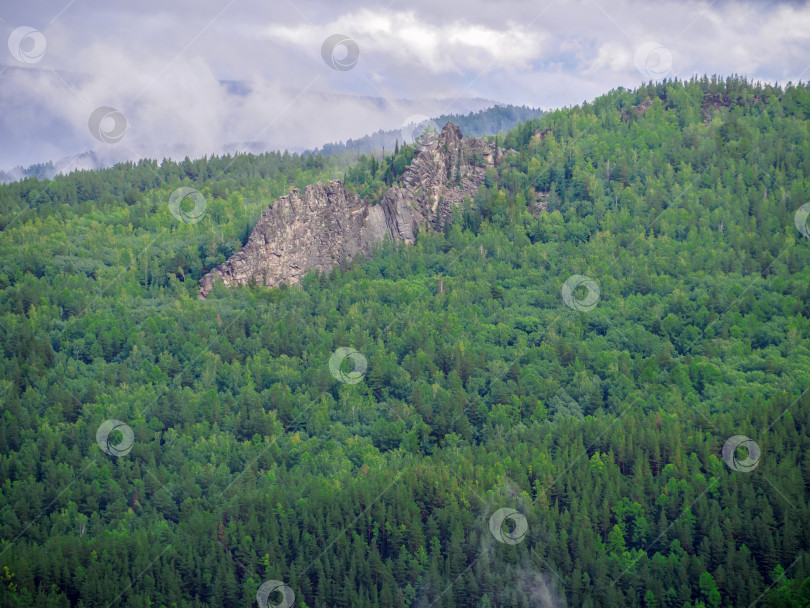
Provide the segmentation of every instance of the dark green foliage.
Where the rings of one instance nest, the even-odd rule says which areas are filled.
[[[384,150],[380,155],[380,160],[374,155],[369,156],[363,155],[358,158],[355,164],[346,169],[344,181],[348,188],[367,200],[373,205],[377,204],[390,186],[401,183],[399,179],[409,166],[416,152],[413,145],[396,146],[393,156],[386,156]]]

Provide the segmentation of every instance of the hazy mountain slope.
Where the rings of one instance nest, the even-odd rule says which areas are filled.
[[[541,116],[543,112],[537,108],[509,105],[495,105],[494,107],[466,114],[443,114],[428,120],[426,117],[417,115],[400,129],[387,130],[344,142],[327,144],[318,150],[324,154],[335,155],[346,153],[370,153],[385,150],[392,152],[397,144],[412,143],[414,131],[421,132],[420,127],[429,126],[439,131],[446,122],[452,122],[458,126],[465,137],[479,137],[485,135],[492,135],[512,128],[519,123]]]
[[[307,145],[300,143],[294,146],[269,139],[261,141],[226,141],[215,150],[207,150],[208,154],[214,152],[221,154],[253,153],[260,155],[267,151],[288,149],[290,153],[322,154],[329,156],[346,156],[341,162],[354,162],[359,154],[379,153],[383,150],[393,151],[395,144],[412,143],[414,130],[419,126],[419,121],[431,122],[437,129],[448,121],[453,121],[460,126],[464,135],[475,137],[507,130],[519,123],[542,114],[539,109],[506,105],[500,105],[484,100],[469,100],[462,99],[454,103],[450,100],[432,100],[428,103],[413,101],[398,100],[396,108],[400,114],[409,108],[427,111],[431,108],[476,108],[467,113],[448,114],[444,113],[432,119],[420,113],[412,114],[411,118],[416,122],[377,132],[339,143],[330,143],[314,150],[307,150]],[[124,146],[110,146],[24,167],[18,167],[0,172],[0,184],[32,177],[45,179],[79,170],[91,170],[105,168],[120,162],[132,161],[134,152],[145,158],[175,159],[179,160],[191,153],[188,145],[181,141],[164,141],[153,145],[141,146],[127,142]],[[362,97],[357,103],[372,103],[381,110],[396,115],[386,102]],[[338,96],[343,104],[352,101],[346,96]],[[327,97],[319,102],[329,102]]]

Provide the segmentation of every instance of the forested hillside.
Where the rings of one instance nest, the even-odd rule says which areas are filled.
[[[221,606],[487,608],[499,606],[655,607],[806,606],[810,603],[810,233],[810,91],[806,85],[760,86],[738,78],[702,78],[613,91],[587,104],[545,114],[497,137],[507,154],[443,233],[422,232],[413,246],[385,244],[370,258],[281,288],[216,286],[205,301],[197,300],[197,280],[241,246],[264,207],[289,189],[347,171],[322,156],[250,155],[161,164],[150,162],[0,186],[0,603],[4,606]],[[198,214],[168,204],[177,187],[196,188],[205,202]],[[362,159],[348,174],[365,184],[388,166]]]

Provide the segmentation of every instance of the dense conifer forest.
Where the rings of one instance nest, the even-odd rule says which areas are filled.
[[[703,77],[611,91],[593,102],[549,112],[492,137],[508,154],[487,172],[485,183],[442,232],[421,232],[414,246],[383,244],[373,256],[282,288],[216,286],[205,302],[197,299],[198,278],[241,247],[264,207],[291,188],[343,176],[363,193],[394,181],[414,155],[409,146],[348,165],[328,156],[269,153],[135,164],[0,185],[0,604],[7,607],[130,606],[202,607],[276,605],[317,608],[557,606],[600,607],[802,607],[810,604],[810,178],[810,91],[805,84],[762,85],[740,78]],[[196,188],[204,197],[204,211],[192,221],[167,203],[178,187]]]

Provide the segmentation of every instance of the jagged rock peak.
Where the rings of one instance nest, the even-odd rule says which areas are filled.
[[[302,190],[293,189],[265,209],[243,248],[203,277],[200,282],[200,298],[206,298],[216,280],[222,280],[226,286],[247,284],[252,281],[262,285],[276,286],[284,282],[296,283],[311,269],[327,271],[343,260],[352,260],[357,254],[369,255],[375,245],[386,238],[412,244],[419,229],[440,229],[451,219],[453,206],[461,203],[466,195],[472,198],[483,182],[485,166],[493,164],[494,147],[484,138],[463,138],[460,128],[449,121],[440,132],[426,135],[419,144],[410,166],[401,176],[401,185],[390,186],[376,206],[361,198],[339,180],[311,185]]]

